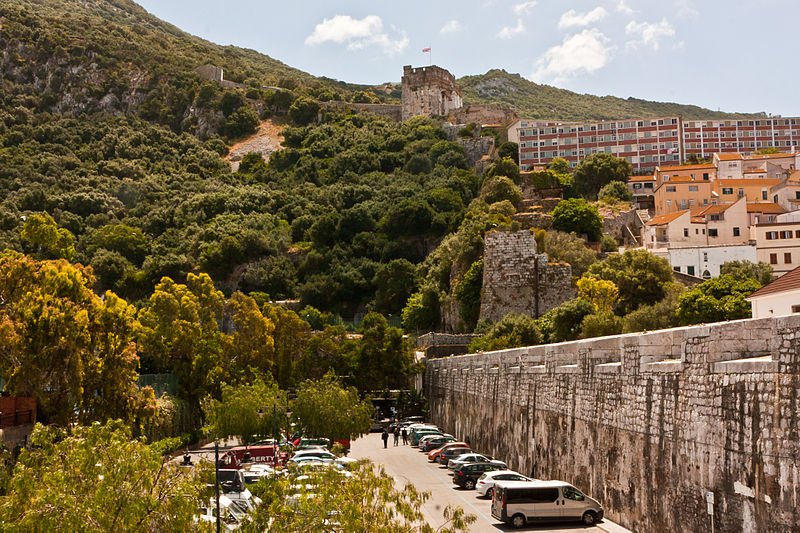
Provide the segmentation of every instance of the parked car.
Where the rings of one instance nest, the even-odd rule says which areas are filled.
[[[438,458],[441,453],[448,449],[455,448],[469,448],[469,445],[467,443],[460,441],[454,441],[456,442],[447,443],[440,447],[435,449],[428,452],[428,462],[438,462]]]
[[[475,488],[480,496],[492,498],[494,489],[495,482],[500,481],[533,481],[533,479],[527,477],[517,472],[510,470],[497,470],[493,471],[488,471],[478,478]]]
[[[487,472],[504,468],[499,465],[491,463],[470,463],[461,465],[453,472],[453,483],[468,490],[475,488],[478,478]]]
[[[455,447],[447,449],[440,454],[437,459],[440,464],[447,467],[449,460],[457,457],[464,454],[472,452],[471,448],[465,446],[463,447]]]
[[[331,447],[331,443],[329,439],[325,438],[301,438],[299,443],[296,449],[301,450],[313,448],[325,448],[329,449]]]
[[[441,435],[434,435],[423,437],[420,442],[419,446],[422,451],[426,453],[434,449],[440,448],[441,446],[450,442],[455,442],[456,440],[452,435],[446,434]]]
[[[442,431],[437,428],[429,427],[423,427],[421,428],[416,428],[411,431],[410,438],[410,444],[413,446],[418,446],[420,438],[425,435],[430,435],[432,434],[441,435]]]
[[[469,452],[471,453],[465,453],[459,456],[450,459],[447,465],[450,470],[454,470],[462,465],[470,463],[489,463],[501,466],[504,470],[508,467],[503,461],[495,460],[490,457],[481,454]]]
[[[332,461],[336,459],[336,455],[324,448],[306,448],[308,449],[298,450],[289,461],[296,462],[300,460],[306,460],[310,458],[321,460],[327,460]]]
[[[565,482],[552,480],[554,481],[532,481],[528,482],[508,481],[499,481],[495,484],[491,510],[492,517],[517,528],[523,527],[529,523],[545,521],[581,521],[586,525],[591,525],[603,519],[604,513],[602,505],[596,500],[585,495],[575,487]]]

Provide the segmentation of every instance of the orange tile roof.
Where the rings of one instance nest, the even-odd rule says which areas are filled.
[[[765,173],[768,171],[764,169],[747,169],[743,171],[745,174],[752,173]]]
[[[787,212],[784,208],[777,204],[769,202],[765,202],[761,203],[747,203],[747,212],[751,213],[781,214]]]
[[[688,170],[711,169],[717,168],[712,164],[696,164],[694,165],[662,166],[657,167],[657,171],[675,171]]]
[[[684,210],[675,212],[656,216],[649,220],[645,225],[651,226],[655,226],[664,225],[669,223],[675,220],[684,214],[688,212],[688,210]]]
[[[732,203],[728,204],[717,204],[708,206],[696,213],[696,216],[704,216],[712,214],[720,214],[726,211],[735,204]]]
[[[655,177],[653,176],[632,176],[628,178],[628,182],[636,182],[645,181],[643,182],[651,181],[655,181]]]
[[[796,268],[747,296],[746,299],[750,300],[757,297],[800,289],[800,267]]]
[[[719,160],[724,161],[728,161],[739,160],[743,159],[742,153],[718,153],[716,154]]]
[[[745,156],[744,159],[749,160],[766,159],[795,157],[796,153],[779,153],[775,154],[756,154]]]
[[[766,186],[764,187],[775,185],[781,182],[781,180],[773,178],[755,179],[718,179],[719,186]]]

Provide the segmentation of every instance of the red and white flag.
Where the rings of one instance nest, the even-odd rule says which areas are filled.
[[[425,47],[427,48],[423,48],[422,51],[423,53],[427,53],[431,52],[431,47]]]

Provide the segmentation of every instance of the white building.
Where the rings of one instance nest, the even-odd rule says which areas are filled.
[[[752,304],[752,318],[758,318],[786,315],[800,312],[800,266],[751,294],[746,299]]]
[[[668,260],[674,271],[706,279],[719,276],[722,264],[733,261],[744,261],[757,262],[757,251],[755,245],[744,244],[736,245],[697,246],[678,248],[666,248],[651,250],[653,254]]]

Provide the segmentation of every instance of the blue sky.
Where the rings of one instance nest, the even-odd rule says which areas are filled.
[[[269,0],[136,0],[148,11],[188,32],[220,44],[230,44],[255,49],[309,73],[366,85],[400,80],[403,64],[426,65],[429,57],[420,50],[432,47],[432,61],[459,76],[482,73],[498,67],[538,82],[586,93],[694,104],[725,111],[764,112],[786,116],[800,116],[800,100],[797,95],[798,47],[794,44],[800,4],[797,0],[602,0],[583,1],[545,0],[406,0],[402,2],[370,1],[301,0],[292,2]]]

